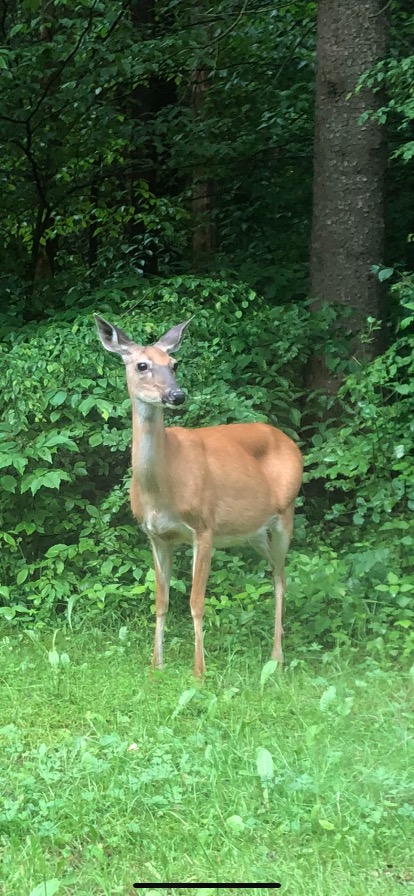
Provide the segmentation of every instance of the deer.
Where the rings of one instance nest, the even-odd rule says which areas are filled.
[[[127,385],[132,405],[132,472],[130,498],[132,513],[148,537],[152,548],[156,586],[155,601],[156,619],[152,666],[163,669],[164,630],[168,606],[174,547],[180,544],[192,545],[192,581],[190,605],[194,628],[195,648],[194,673],[198,678],[204,674],[203,621],[206,589],[214,546],[225,547],[249,542],[268,562],[272,571],[275,596],[275,616],[272,658],[282,665],[282,615],[285,586],[284,564],[292,534],[295,502],[302,482],[303,467],[301,451],[293,440],[280,430],[264,422],[232,423],[192,429],[178,426],[164,427],[164,409],[176,409],[186,401],[186,394],[176,382],[177,361],[171,356],[180,349],[189,320],[174,326],[154,343],[146,347],[133,341],[123,330],[96,314],[95,318],[99,337],[105,349],[120,355],[125,364]]]

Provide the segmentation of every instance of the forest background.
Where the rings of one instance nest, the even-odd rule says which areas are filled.
[[[1,784],[0,841],[6,893],[35,896],[125,894],[136,880],[194,882],[194,890],[171,888],[170,895],[202,896],[197,881],[279,881],[291,896],[374,896],[412,885],[412,748],[414,489],[414,223],[414,14],[410,0],[331,0],[266,3],[262,0],[195,0],[4,0],[0,5],[0,350],[1,386],[0,455]],[[145,345],[180,320],[193,316],[180,356],[179,382],[189,397],[179,416],[168,415],[167,423],[193,427],[237,421],[267,420],[297,439],[305,455],[305,475],[287,567],[284,675],[268,660],[273,626],[273,590],[265,563],[247,549],[215,552],[208,586],[206,640],[208,675],[199,688],[190,677],[193,645],[188,600],[191,558],[185,549],[176,557],[164,672],[148,676],[153,626],[154,575],[148,542],[131,517],[128,494],[130,470],[130,405],[121,364],[101,350],[92,315],[97,311]]]
[[[412,650],[413,640],[412,574],[413,318],[412,236],[414,17],[407,2],[340,3],[216,4],[133,2],[27,2],[3,4],[0,62],[1,183],[1,363],[2,367],[1,478],[1,613],[6,620],[45,623],[76,604],[76,617],[147,618],[154,584],[148,548],[128,511],[130,412],[122,371],[114,359],[102,356],[91,317],[96,310],[147,343],[172,323],[195,314],[182,354],[181,381],[190,396],[179,422],[187,426],[267,419],[300,440],[306,459],[305,500],[297,515],[295,550],[291,553],[288,621],[291,643],[342,643],[362,639],[370,649]],[[246,579],[237,555],[217,553],[210,585],[209,612],[229,624],[240,607],[249,625],[253,608],[270,600],[270,582]],[[185,588],[179,573],[174,586]]]

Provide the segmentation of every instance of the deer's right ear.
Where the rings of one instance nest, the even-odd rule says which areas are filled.
[[[133,345],[133,342],[123,330],[116,326],[111,324],[100,316],[96,314],[94,315],[97,327],[99,337],[104,347],[109,351],[119,353],[123,355],[129,354],[131,345]]]

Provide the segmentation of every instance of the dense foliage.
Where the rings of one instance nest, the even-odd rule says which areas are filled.
[[[137,614],[147,619],[154,581],[148,544],[131,519],[128,502],[130,406],[120,362],[103,354],[89,313],[83,312],[11,332],[1,356],[5,413],[0,427],[3,500],[1,509],[3,617],[47,623],[54,609],[80,620],[105,610],[119,618]],[[399,334],[388,351],[366,368],[349,375],[340,392],[340,418],[321,423],[312,437],[313,448],[308,452],[308,480],[326,482],[326,498],[308,496],[305,513],[298,511],[295,549],[290,556],[288,612],[289,631],[309,640],[344,641],[371,632],[373,646],[411,644],[413,613],[410,595],[414,583],[410,563],[414,541],[410,514],[414,505],[412,466],[414,432],[413,341],[411,331],[414,315],[414,285],[408,278],[400,288],[402,315]],[[125,329],[149,342],[172,322],[178,306],[183,317],[196,313],[181,353],[181,380],[190,397],[178,423],[191,426],[238,420],[269,419],[294,435],[301,429],[301,407],[306,417],[308,398],[301,387],[303,365],[317,341],[328,342],[330,315],[311,316],[305,305],[268,308],[250,289],[228,283],[177,277],[156,287],[125,288],[111,304],[111,313]],[[271,601],[272,586],[262,562],[217,551],[209,587],[209,612],[220,626],[231,625],[235,610],[248,624],[258,603]],[[178,566],[173,586],[182,593],[187,590],[189,569],[181,577]],[[109,313],[109,296],[100,296],[99,311]]]
[[[386,263],[373,271],[388,291],[384,318],[388,341],[381,356],[361,367],[349,355],[347,320],[332,306],[312,312],[307,296],[312,177],[312,148],[316,3],[301,1],[273,7],[255,1],[238,7],[230,0],[192,10],[181,0],[119,4],[109,0],[83,0],[79,3],[16,0],[6,5],[0,23],[0,104],[2,205],[0,258],[2,419],[0,425],[1,615],[8,621],[48,626],[58,612],[75,625],[90,617],[135,615],[142,625],[149,617],[154,582],[148,545],[131,518],[128,503],[130,411],[121,365],[102,354],[91,316],[97,310],[145,342],[186,316],[195,315],[182,351],[182,383],[190,397],[179,422],[191,426],[239,420],[269,420],[299,438],[307,456],[305,502],[298,510],[295,546],[290,555],[287,625],[291,637],[308,643],[368,638],[371,650],[411,651],[413,644],[412,574],[413,446],[413,278],[408,271],[413,242],[408,199],[412,153],[412,14],[403,2],[392,4],[390,54],[359,86],[388,91],[376,117],[387,130],[389,150]],[[217,551],[209,584],[211,624],[232,627],[235,613],[240,623],[269,626],[271,589],[263,562]],[[307,364],[316,352],[344,383],[336,399],[308,392]],[[187,593],[189,560],[184,553],[176,570],[175,589]],[[379,324],[371,319],[360,339],[371,339]],[[258,603],[265,605],[266,621],[259,614]]]
[[[109,0],[69,4],[63,0],[45,4],[17,0],[8,7],[2,21],[4,47],[0,56],[1,136],[6,150],[1,160],[5,210],[0,227],[7,254],[8,289],[16,286],[16,274],[26,296],[45,273],[76,273],[92,266],[94,277],[128,266],[128,271],[186,269],[193,230],[201,223],[193,216],[194,186],[214,179],[214,217],[220,245],[217,261],[238,270],[239,276],[267,288],[270,295],[297,293],[303,284],[306,267],[303,256],[309,218],[311,179],[311,117],[315,3],[301,2],[273,11],[256,2],[240,16],[231,1],[222,0],[213,13],[200,7],[194,14],[185,2],[119,4]]]

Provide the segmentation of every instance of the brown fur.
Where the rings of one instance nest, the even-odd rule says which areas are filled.
[[[178,427],[164,428],[162,407],[179,392],[181,401],[184,397],[176,382],[174,371],[175,362],[168,353],[178,348],[188,322],[173,328],[153,346],[145,348],[134,343],[122,331],[97,317],[98,331],[105,347],[122,355],[126,366],[127,382],[133,409],[132,474],[130,494],[132,511],[149,536],[153,549],[157,588],[156,597],[157,617],[153,665],[162,666],[164,621],[168,606],[173,546],[180,543],[193,543],[193,579],[190,602],[195,634],[195,675],[205,671],[202,628],[205,593],[213,545],[228,545],[248,541],[268,560],[273,570],[276,602],[274,642],[272,656],[282,663],[282,608],[284,588],[284,563],[292,532],[294,505],[302,480],[302,456],[296,444],[281,431],[264,423],[232,424],[191,430]],[[147,369],[141,372],[138,365],[147,364]]]

